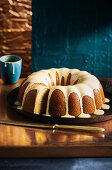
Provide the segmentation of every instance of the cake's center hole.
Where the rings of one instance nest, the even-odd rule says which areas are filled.
[[[60,85],[63,86],[69,86],[78,84],[79,79],[78,78],[73,80],[70,79],[65,82],[64,76],[61,80],[61,81]]]
[[[77,84],[79,79],[77,79],[73,84],[73,85]]]

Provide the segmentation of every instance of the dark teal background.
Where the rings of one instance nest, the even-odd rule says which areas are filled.
[[[41,69],[55,67],[62,67],[77,68],[82,70],[86,70],[91,73],[99,77],[112,77],[112,5],[111,1],[107,0],[103,1],[97,0],[32,0],[32,9],[33,13],[32,22],[33,29],[32,34],[32,71],[36,71]]]

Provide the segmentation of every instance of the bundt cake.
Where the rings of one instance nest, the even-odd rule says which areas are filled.
[[[108,105],[104,104],[105,102],[109,102],[109,100],[105,98],[102,86],[99,80],[93,75],[92,75],[85,71],[81,71],[77,69],[73,69],[63,68],[57,69],[54,68],[46,70],[41,70],[30,75],[24,80],[20,87],[18,95],[18,99],[21,103],[21,107],[24,111],[31,112],[37,114],[44,114],[53,116],[66,117],[70,117],[89,118],[92,113],[96,115],[100,115],[104,114],[104,112],[101,108],[105,109],[109,109]]]

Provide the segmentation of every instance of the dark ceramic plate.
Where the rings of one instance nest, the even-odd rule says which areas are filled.
[[[91,115],[91,117],[89,118],[63,118],[59,117],[49,116],[40,115],[28,112],[26,112],[22,110],[17,109],[17,107],[14,103],[17,97],[18,93],[19,87],[15,89],[10,92],[7,97],[7,101],[11,109],[12,109],[17,112],[17,113],[28,117],[33,120],[35,119],[38,122],[52,123],[55,124],[53,123],[60,124],[78,124],[85,123],[83,124],[88,123],[95,123],[105,121],[112,119],[112,94],[108,92],[105,92],[105,96],[110,99],[109,106],[110,104],[110,109],[108,110],[104,110],[105,114],[103,116],[99,116]]]

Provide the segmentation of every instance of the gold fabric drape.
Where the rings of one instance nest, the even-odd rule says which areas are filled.
[[[22,70],[22,76],[27,76],[31,71],[31,33],[32,29],[31,20],[32,13],[31,6],[31,0],[1,0],[0,3],[0,56],[10,54],[18,55],[18,56],[22,57],[23,61]]]

